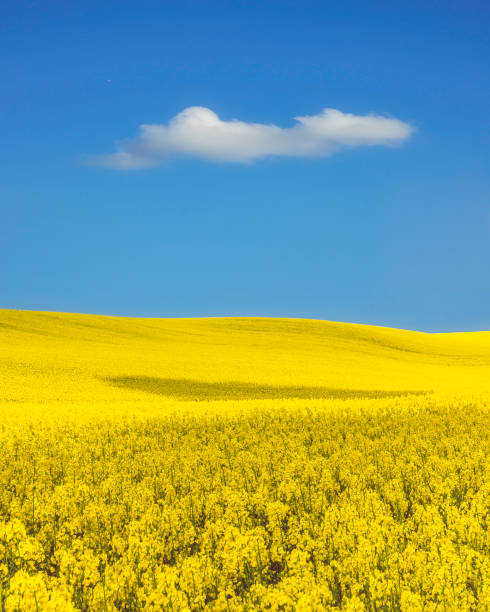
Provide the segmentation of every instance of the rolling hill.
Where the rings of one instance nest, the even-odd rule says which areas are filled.
[[[371,326],[310,320],[257,318],[152,319],[1,310],[0,321],[0,610],[23,610],[213,610],[217,612],[360,610],[487,610],[490,597],[488,532],[490,481],[490,333],[431,334]]]
[[[182,401],[205,400],[269,400],[285,398],[311,399],[405,394],[409,392],[488,392],[490,388],[490,332],[433,334],[365,325],[315,320],[262,318],[206,318],[182,319],[132,318],[13,310],[0,310],[0,402],[54,402],[118,404],[129,402],[160,403],[167,397]]]

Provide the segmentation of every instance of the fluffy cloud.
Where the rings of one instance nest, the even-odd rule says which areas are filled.
[[[400,120],[376,115],[355,115],[327,108],[317,115],[296,117],[293,127],[282,128],[272,124],[249,123],[234,119],[229,121],[221,120],[217,114],[208,108],[194,106],[185,109],[169,121],[168,125],[148,124],[140,126],[140,133],[136,138],[119,142],[118,151],[112,154],[89,158],[90,163],[118,169],[134,169],[155,166],[162,160],[174,155],[198,157],[215,161],[246,162],[270,156],[299,157],[315,157],[326,156],[342,148],[369,145],[390,145],[404,142],[411,134],[414,128]]]

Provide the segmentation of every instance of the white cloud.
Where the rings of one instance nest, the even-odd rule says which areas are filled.
[[[315,157],[326,156],[342,148],[369,145],[390,145],[400,143],[407,139],[413,131],[412,126],[397,119],[374,115],[355,115],[327,108],[317,115],[296,117],[293,127],[282,128],[272,124],[249,123],[238,120],[223,121],[210,109],[196,106],[185,109],[169,121],[168,125],[148,124],[140,126],[140,134],[135,138],[120,142],[116,153],[89,158],[90,163],[118,169],[135,169],[154,166],[170,156],[181,155],[204,158],[215,161],[246,162],[270,156],[303,157]]]

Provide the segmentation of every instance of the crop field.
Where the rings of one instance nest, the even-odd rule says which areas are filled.
[[[490,332],[430,334],[378,327],[310,320],[253,318],[146,319],[0,310],[0,611],[240,610],[455,611],[490,610]]]

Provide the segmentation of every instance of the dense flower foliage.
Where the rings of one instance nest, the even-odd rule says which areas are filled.
[[[57,374],[48,340],[38,340],[47,349],[43,358],[38,349],[9,335],[11,346],[3,355],[2,374],[25,368],[26,400],[21,402],[20,378],[16,378],[16,402],[4,396],[0,409],[0,611],[136,610],[273,610],[280,611],[339,610],[468,611],[490,609],[490,453],[490,415],[488,395],[450,392],[423,393],[382,391],[381,374],[372,369],[378,391],[335,394],[330,388],[321,398],[322,379],[296,383],[275,379],[272,385],[231,384],[205,382],[181,383],[172,377],[125,376],[126,369],[114,366],[112,372],[103,372],[107,387],[107,401],[88,401],[80,384],[81,403],[66,392],[74,373]],[[86,349],[78,342],[66,367],[77,369],[88,379],[80,355]],[[35,403],[32,381],[47,380]],[[486,367],[481,347],[474,368]],[[102,362],[96,343],[91,345],[95,363]],[[361,355],[356,363],[368,370],[370,361]],[[269,356],[262,348],[264,369]],[[66,357],[62,344],[57,354]]]
[[[370,609],[403,610],[474,610],[490,600],[490,571],[488,530],[490,489],[488,412],[481,406],[469,404],[449,405],[422,398],[397,400],[351,401],[328,409],[256,410],[234,415],[170,417],[114,423],[109,421],[66,427],[30,428],[4,439],[0,465],[0,566],[2,607],[8,611],[28,609],[55,610],[265,609],[278,610]]]

